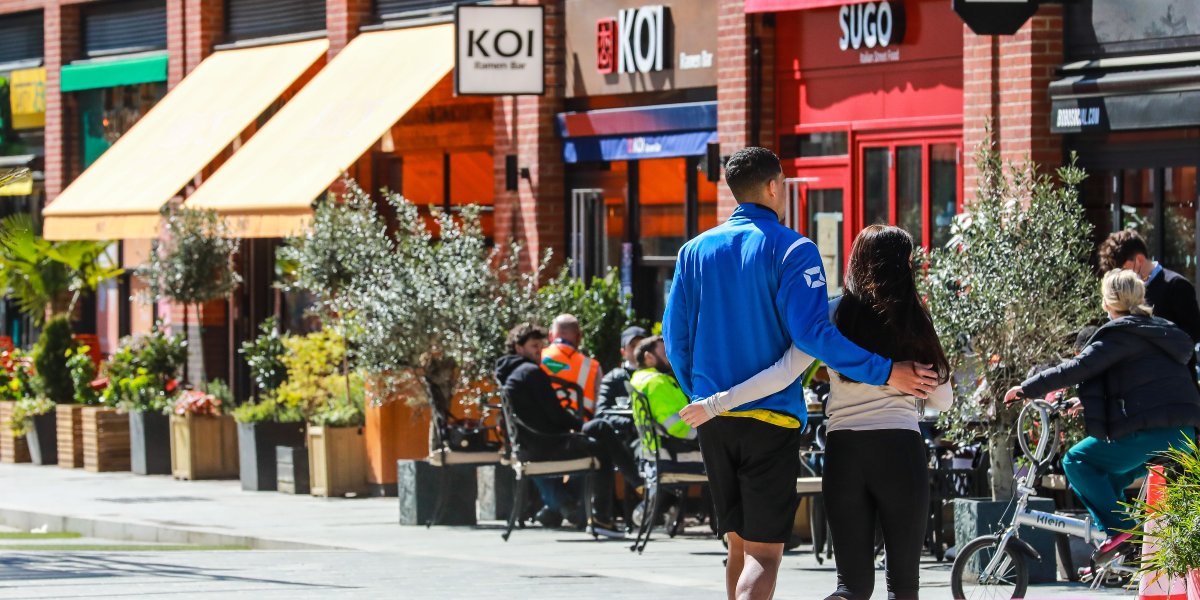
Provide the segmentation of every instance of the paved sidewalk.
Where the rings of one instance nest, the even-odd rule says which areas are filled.
[[[671,540],[657,535],[643,556],[632,555],[624,542],[595,542],[581,533],[534,528],[516,531],[508,544],[500,540],[501,523],[485,523],[476,528],[398,526],[398,506],[395,498],[323,499],[266,492],[242,492],[237,481],[187,482],[121,473],[98,474],[32,465],[0,465],[0,524],[23,529],[48,526],[50,530],[74,531],[89,537],[216,546],[235,545],[267,550],[306,549],[300,552],[220,552],[188,553],[193,570],[254,568],[257,573],[280,571],[279,577],[298,576],[293,563],[310,564],[303,572],[303,585],[326,586],[345,584],[345,576],[354,572],[421,593],[391,597],[455,598],[467,587],[495,598],[528,598],[533,584],[544,597],[611,598],[619,589],[640,597],[647,591],[683,593],[696,598],[722,597],[721,543],[708,536],[689,535]],[[818,598],[834,584],[832,564],[819,565],[809,552],[786,555],[779,587],[781,598]],[[949,565],[929,561],[922,566],[923,598],[948,599]],[[1028,598],[1093,598],[1097,595],[1077,586],[1040,586],[1030,592]],[[318,596],[331,597],[375,597],[367,588],[338,590],[326,587]],[[179,554],[154,553],[154,562],[167,564]],[[1102,596],[1132,598],[1131,592],[1105,591]],[[324,565],[356,565],[343,572]],[[883,590],[883,572],[879,572],[876,589]],[[278,597],[298,597],[293,590]],[[122,561],[136,564],[126,553]]]

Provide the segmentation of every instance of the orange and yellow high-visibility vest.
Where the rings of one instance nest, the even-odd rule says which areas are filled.
[[[583,399],[578,398],[577,394],[567,388],[556,386],[556,392],[563,407],[571,410],[586,420],[594,415],[596,403],[596,384],[601,368],[597,361],[585,355],[569,343],[558,340],[543,349],[541,367],[548,375],[577,384],[582,389]]]

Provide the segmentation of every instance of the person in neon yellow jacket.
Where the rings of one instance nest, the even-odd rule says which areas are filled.
[[[672,371],[661,336],[655,336],[644,339],[636,348],[635,354],[639,369],[631,376],[631,385],[637,392],[646,396],[652,417],[671,438],[694,440],[697,433],[679,415],[679,411],[689,404],[687,397],[682,390]],[[635,419],[642,419],[635,407]]]

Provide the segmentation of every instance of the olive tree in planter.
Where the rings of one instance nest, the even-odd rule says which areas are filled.
[[[318,207],[312,225],[304,235],[289,241],[280,254],[295,267],[292,286],[316,294],[323,314],[335,316],[334,325],[344,331],[351,348],[351,358],[368,379],[372,403],[367,416],[367,438],[371,483],[389,494],[395,487],[395,460],[427,457],[429,407],[441,415],[448,414],[453,400],[459,393],[477,399],[488,385],[495,358],[500,354],[506,317],[521,305],[526,319],[534,314],[536,286],[511,285],[508,289],[522,292],[526,300],[516,301],[507,297],[501,283],[503,273],[516,273],[514,257],[502,262],[487,244],[480,227],[478,210],[471,206],[453,215],[431,208],[439,235],[432,234],[417,206],[392,193],[385,196],[396,217],[391,228],[377,212],[375,203],[351,181],[341,201],[327,200]],[[390,402],[402,396],[407,403]]]
[[[1088,262],[1091,251],[1091,227],[1085,218],[1076,187],[1086,175],[1072,163],[1059,169],[1055,178],[1039,173],[1034,163],[1004,164],[989,142],[978,149],[979,192],[953,224],[951,243],[929,252],[927,276],[922,283],[935,324],[956,375],[956,402],[941,418],[951,437],[964,441],[987,440],[992,502],[959,501],[955,509],[957,539],[971,539],[996,521],[1014,493],[1015,422],[1021,406],[1004,404],[1004,392],[1024,379],[1033,365],[1052,364],[1071,354],[1076,331],[1099,316],[1098,280]],[[1054,577],[1054,567],[1048,563],[1047,573],[1033,578]],[[1042,549],[1053,551],[1052,539],[1047,535]]]
[[[230,296],[241,280],[234,268],[234,257],[240,241],[232,234],[225,220],[214,211],[174,207],[165,212],[166,235],[164,240],[156,241],[148,261],[137,270],[137,274],[146,281],[151,299],[168,298],[184,307],[183,329],[186,340],[189,335],[189,307],[196,306],[201,343],[189,347],[199,352],[199,364],[204,372],[203,333],[203,320],[199,313],[202,304]],[[185,362],[183,378],[188,381],[190,373]],[[206,377],[202,371],[196,378],[201,381]]]

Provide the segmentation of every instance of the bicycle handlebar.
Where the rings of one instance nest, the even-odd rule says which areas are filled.
[[[1018,432],[1018,442],[1024,456],[1040,469],[1048,465],[1056,456],[1059,443],[1059,430],[1057,416],[1061,410],[1065,407],[1066,403],[1061,397],[1053,403],[1040,399],[1032,400],[1022,408],[1017,420]],[[1042,426],[1038,436],[1037,445],[1031,449],[1023,425],[1031,415],[1031,411],[1036,411],[1038,421]]]

